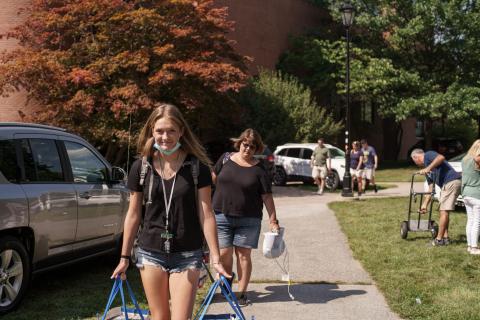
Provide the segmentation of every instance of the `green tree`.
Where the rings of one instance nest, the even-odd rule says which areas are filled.
[[[171,102],[183,109],[199,132],[215,129],[215,117],[205,117],[204,109],[219,111],[220,104],[230,99],[227,93],[239,90],[247,80],[245,57],[236,54],[226,36],[232,27],[232,22],[226,20],[226,8],[214,7],[211,0],[188,1],[184,0],[82,0],[33,0],[27,10],[26,22],[6,35],[18,39],[22,48],[3,54],[0,59],[0,93],[4,95],[23,88],[38,107],[31,120],[61,126],[80,134],[104,150],[110,160],[115,160],[114,155],[123,155],[115,148],[126,144],[130,122],[134,133],[141,127],[150,111],[161,101]]]
[[[345,94],[345,62],[346,50],[344,41],[321,39],[315,36],[303,36],[295,39],[290,50],[282,56],[278,65],[280,69],[287,73],[299,75],[303,83],[309,86],[315,94],[321,97],[329,104],[340,101],[337,96]],[[351,72],[351,94],[354,101],[361,102],[374,101],[380,106],[380,111],[389,116],[386,110],[395,106],[412,93],[421,90],[422,84],[419,74],[402,69],[396,68],[391,60],[387,58],[376,58],[373,51],[369,49],[365,49],[354,46],[351,53],[352,57],[350,66]]]
[[[300,83],[295,77],[277,72],[265,70],[261,70],[257,78],[253,79],[247,87],[240,93],[239,103],[247,109],[247,123],[259,131],[267,144],[272,147],[288,142],[307,142],[315,141],[319,137],[332,138],[340,132],[342,124],[334,121],[330,114],[325,109],[317,104],[312,96],[310,89]]]
[[[431,128],[434,121],[459,121],[480,117],[480,89],[478,76],[480,40],[476,27],[480,20],[480,9],[475,1],[461,0],[390,1],[376,0],[351,1],[357,9],[354,26],[352,30],[353,42],[351,91],[354,101],[371,101],[376,104],[381,115],[385,117],[394,117],[398,122],[412,116],[424,120],[427,124],[426,129]],[[338,57],[344,57],[344,50],[340,43],[336,42],[334,35],[342,36],[343,32],[339,10],[340,2],[330,0],[328,5],[318,3],[329,10],[335,22],[327,30],[299,40],[283,59],[279,65],[281,69],[293,74],[307,75],[307,80],[317,93],[330,89],[336,84],[336,94],[341,94],[343,89],[344,61],[337,61]],[[431,140],[431,131],[427,131],[427,145]],[[300,51],[305,47],[309,49],[309,53]],[[310,58],[317,62],[312,64]],[[329,68],[321,68],[324,64]]]
[[[378,50],[377,54],[391,59],[397,67],[417,73],[423,84],[422,89],[403,100],[395,107],[384,110],[401,119],[411,115],[428,120],[459,120],[480,116],[480,90],[478,73],[479,63],[480,35],[475,30],[480,17],[480,9],[475,1],[465,0],[428,0],[419,2],[405,1],[367,1],[366,10],[361,10],[358,19],[359,27],[365,29],[365,39],[372,40],[373,34],[382,35],[381,40],[384,45]]]

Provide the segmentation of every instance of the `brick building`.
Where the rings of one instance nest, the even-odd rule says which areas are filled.
[[[252,57],[254,61],[249,67],[250,73],[255,75],[259,67],[274,69],[280,55],[287,49],[289,37],[302,34],[313,28],[320,26],[326,13],[304,0],[218,0],[215,2],[220,6],[227,6],[229,10],[229,19],[236,22],[235,29],[231,34],[231,38],[237,42],[236,49],[242,54]],[[397,146],[392,147],[392,141],[396,141],[398,130],[392,130],[392,121],[380,119],[373,108],[367,109],[362,107],[352,111],[353,121],[353,133],[368,132],[366,136],[372,145],[376,146],[382,158],[392,159],[395,155]],[[26,98],[24,93],[16,93],[7,98],[0,98],[0,121],[21,121],[21,113],[27,113],[31,106],[26,105]],[[18,9],[27,4],[29,0],[2,0],[2,6],[0,6],[0,33],[4,33],[23,20],[18,14]],[[405,157],[408,149],[415,141],[415,121],[406,121],[402,123],[403,131],[403,142],[399,153],[400,157]],[[0,39],[0,50],[11,49],[17,45],[14,40]]]
[[[22,121],[18,111],[24,112],[28,112],[27,102],[25,93],[15,93],[8,97],[9,98],[0,97],[0,121]],[[29,2],[28,0],[2,0],[0,8],[0,34],[6,33],[11,27],[16,25],[21,22],[23,17],[17,14],[19,9]],[[11,39],[6,39],[5,37],[0,40],[0,51],[6,50],[10,50],[16,46],[17,42]]]

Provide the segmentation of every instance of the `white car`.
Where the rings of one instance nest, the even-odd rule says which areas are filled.
[[[312,169],[310,165],[310,161],[314,150],[318,144],[314,143],[288,143],[277,147],[274,153],[275,159],[275,170],[272,182],[276,185],[285,185],[287,181],[294,181],[313,182],[312,173]],[[327,176],[326,183],[326,189],[335,190],[340,185],[345,171],[345,152],[335,146],[328,144],[323,144],[330,150],[331,158],[331,173]]]
[[[466,153],[463,153],[459,155],[452,158],[448,160],[448,162],[456,172],[462,173],[462,167],[461,162]],[[456,205],[460,207],[464,207],[465,206],[461,195],[459,195],[457,199]],[[438,185],[435,185],[435,194],[434,196],[438,201],[440,193],[441,189]],[[425,181],[424,186],[425,190],[428,190],[428,185],[427,181]]]

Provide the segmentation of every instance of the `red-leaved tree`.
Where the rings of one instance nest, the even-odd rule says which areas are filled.
[[[236,53],[226,36],[232,27],[232,22],[228,21],[226,8],[215,8],[210,0],[185,1],[179,0],[124,0],[32,0],[30,7],[24,9],[28,17],[23,24],[14,29],[6,36],[18,39],[20,43],[19,49],[3,54],[0,59],[0,92],[3,96],[23,88],[37,107],[28,120],[60,126],[80,134],[104,150],[108,159],[118,163],[123,158],[117,147],[125,148],[131,119],[133,135],[137,132],[154,106],[163,101],[173,103],[183,109],[193,126],[200,131],[208,131],[215,123],[199,119],[207,113],[218,113],[219,106],[211,106],[229,101],[228,93],[243,86],[247,77],[245,63],[247,58]],[[228,105],[222,105],[222,112],[228,113]]]

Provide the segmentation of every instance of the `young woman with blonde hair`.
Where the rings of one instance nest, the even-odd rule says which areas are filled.
[[[467,237],[467,249],[470,254],[476,255],[480,255],[480,250],[478,247],[478,242],[480,226],[480,139],[477,139],[472,145],[462,161],[462,183],[461,190],[467,213],[466,235]]]
[[[127,185],[130,191],[130,202],[124,225],[124,235],[120,261],[111,277],[124,276],[130,261],[130,254],[142,217],[142,203],[146,201],[143,221],[143,227],[138,240],[137,261],[151,314],[151,320],[161,320],[172,319],[183,320],[191,318],[203,255],[202,247],[204,234],[210,250],[210,258],[214,267],[218,273],[229,277],[220,262],[217,232],[215,218],[211,205],[211,176],[208,159],[203,148],[191,130],[180,112],[174,105],[162,104],[152,112],[140,134],[137,147],[143,157],[147,159],[146,163],[149,168],[145,177],[141,178],[142,158],[133,163],[128,179]],[[195,187],[191,166],[195,158],[199,160],[198,173],[198,202],[196,202]],[[151,197],[148,195],[152,182]]]

